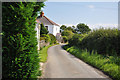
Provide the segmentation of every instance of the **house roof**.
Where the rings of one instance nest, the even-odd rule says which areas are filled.
[[[43,11],[40,16],[37,17],[37,21],[39,21],[39,23],[43,23],[45,25],[53,25],[60,26],[45,16],[44,15]]]

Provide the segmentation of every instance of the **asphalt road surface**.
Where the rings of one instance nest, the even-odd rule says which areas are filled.
[[[43,74],[43,78],[102,78],[102,79],[99,80],[103,80],[103,78],[109,78],[100,71],[92,67],[79,59],[75,57],[63,49],[62,50],[62,45],[57,45],[50,47],[48,50],[48,59],[46,63],[44,65]],[[110,79],[106,79],[104,80],[108,80]]]

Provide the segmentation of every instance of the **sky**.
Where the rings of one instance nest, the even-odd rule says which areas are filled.
[[[60,25],[60,26],[64,24],[65,25],[70,26],[75,25],[75,26],[80,23],[84,23],[88,25],[91,29],[96,29],[101,27],[108,28],[108,27],[111,28],[115,28],[113,27],[117,28],[118,20],[118,2],[45,2],[45,4],[46,6],[42,9],[45,15],[46,16],[53,21]]]

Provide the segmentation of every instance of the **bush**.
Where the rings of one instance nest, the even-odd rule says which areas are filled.
[[[86,35],[87,34],[74,34],[72,38],[68,40],[70,46],[74,46],[72,45],[79,46],[80,45],[82,40]]]
[[[84,35],[81,37],[78,35],[74,35],[69,41],[69,45],[73,45],[78,47],[82,49],[86,49],[90,51],[91,53],[93,49],[95,51],[96,51],[101,54],[110,55],[117,55],[115,54],[116,52],[119,56],[120,48],[119,49],[118,44],[120,44],[118,41],[118,40],[120,37],[118,34],[119,34],[117,29],[102,29],[102,28],[98,30],[94,30],[94,31],[89,33],[89,34]]]
[[[47,34],[48,34],[49,31],[45,28],[43,24],[40,24],[40,35]]]
[[[63,40],[65,44],[68,40],[69,39],[65,36],[63,36]]]
[[[85,44],[81,46],[84,48],[86,48],[91,51],[94,50],[98,52],[98,53],[105,54],[113,55],[111,54],[115,52],[118,53],[118,30],[114,29],[115,30],[107,29],[98,29],[100,30],[96,30],[92,32],[82,40],[82,44]]]
[[[26,3],[28,2],[22,2],[16,3],[18,2],[14,2],[10,3],[3,3],[2,6],[2,26],[3,31],[2,42],[3,40],[2,44],[3,48],[2,46],[2,78],[19,78],[37,78],[37,76],[39,72],[39,58],[37,48],[37,41],[35,27],[35,23],[37,15],[37,11],[39,11],[44,4],[42,2],[40,3],[32,2]]]
[[[56,38],[53,34],[49,34],[51,41],[50,39],[50,44],[56,44]]]
[[[73,34],[73,32],[72,31],[64,30],[61,35],[64,36],[65,36],[69,39],[72,38]]]
[[[43,39],[41,40],[45,40],[46,43],[50,42],[51,40],[49,35],[48,34],[46,35],[47,34],[42,34],[40,40]]]

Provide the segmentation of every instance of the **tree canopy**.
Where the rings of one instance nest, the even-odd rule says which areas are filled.
[[[68,27],[64,30],[69,30],[73,32],[74,33],[76,33],[76,30],[72,27],[68,26],[70,27]]]
[[[60,29],[65,30],[67,27],[64,25],[63,24],[60,28]]]
[[[87,24],[81,23],[77,25],[77,31],[83,33],[88,33],[88,32],[92,30],[88,27],[90,26],[85,25]]]

